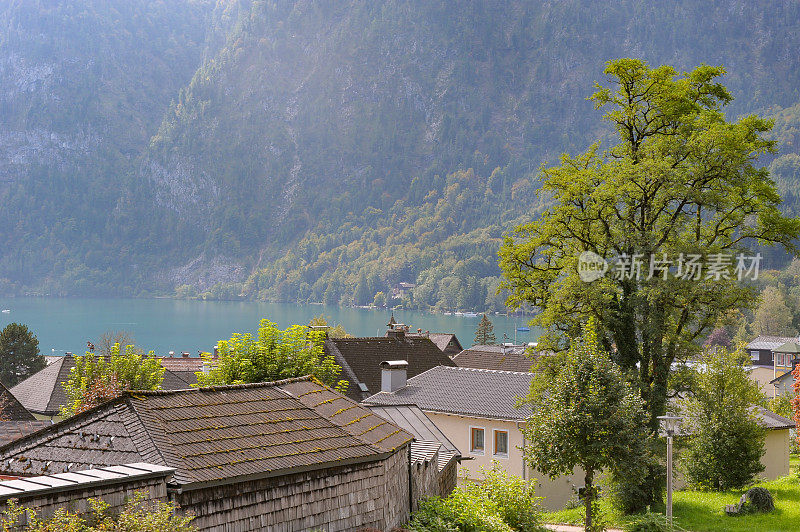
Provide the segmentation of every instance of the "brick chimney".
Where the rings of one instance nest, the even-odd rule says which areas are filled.
[[[397,360],[393,361],[384,361],[380,363],[381,371],[381,392],[394,392],[406,386],[407,382],[407,371],[408,363],[404,360]]]

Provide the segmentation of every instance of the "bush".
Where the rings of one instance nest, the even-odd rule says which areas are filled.
[[[492,470],[481,470],[484,482],[456,488],[448,498],[433,497],[422,502],[409,525],[409,529],[418,532],[455,532],[464,531],[509,532],[513,531],[532,532],[542,530],[539,521],[541,510],[539,506],[539,498],[535,496],[533,483],[511,475],[495,466]]]
[[[684,530],[673,523],[671,527],[665,515],[648,511],[636,517],[628,524],[623,528],[627,532],[666,532],[679,531]]]
[[[745,503],[742,505],[741,512],[746,513],[766,513],[771,512],[775,509],[772,495],[766,488],[760,487],[752,487],[745,494]]]

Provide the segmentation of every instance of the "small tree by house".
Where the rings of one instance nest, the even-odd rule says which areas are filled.
[[[646,469],[646,463],[638,461],[643,454],[640,443],[647,439],[646,416],[641,398],[600,345],[593,321],[590,321],[560,362],[549,367],[556,372],[543,371],[540,378],[548,382],[534,382],[528,398],[534,409],[525,430],[526,436],[525,460],[533,467],[552,478],[571,473],[578,466],[585,472],[583,500],[585,507],[585,527],[586,531],[598,529],[595,512],[597,493],[595,475],[604,470],[612,473],[643,474]],[[636,470],[637,461],[643,466]]]
[[[341,338],[352,337],[341,324],[330,325],[331,318],[322,314],[320,314],[312,318],[309,322],[309,326],[324,327],[328,327],[327,333],[330,338]]]
[[[332,355],[326,355],[324,351],[325,332],[310,330],[307,326],[293,325],[284,330],[279,329],[275,323],[265,319],[260,322],[257,335],[235,333],[229,340],[222,340],[218,342],[219,357],[207,373],[197,372],[199,386],[266,382],[308,375],[313,375],[325,384],[334,388],[341,393],[345,393],[349,384],[346,380],[340,380],[341,369]]]
[[[759,425],[753,406],[765,402],[757,384],[750,377],[744,365],[745,359],[743,352],[716,349],[705,351],[701,364],[694,369],[690,395],[682,402],[686,429],[689,436],[686,450],[682,458],[683,467],[690,483],[698,488],[718,490],[739,489],[751,482],[764,468],[760,460],[764,452],[765,429]]]
[[[62,414],[66,417],[74,415],[115,397],[125,390],[155,390],[160,388],[163,381],[165,370],[152,351],[146,354],[130,345],[126,346],[123,354],[118,343],[111,347],[110,356],[97,356],[89,352],[82,356],[76,357],[75,366],[71,369],[68,382],[64,386],[68,401],[62,408]]]
[[[0,380],[6,387],[12,387],[29,376],[43,369],[47,365],[44,357],[39,353],[38,340],[25,324],[11,323],[0,332]]]
[[[493,330],[493,324],[487,317],[485,313],[484,313],[479,323],[475,334],[474,343],[477,345],[492,345],[496,343],[496,339]]]

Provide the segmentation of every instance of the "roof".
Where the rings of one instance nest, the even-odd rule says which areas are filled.
[[[200,357],[170,357],[158,357],[159,361],[164,368],[176,372],[188,371],[197,372],[202,370],[204,359]]]
[[[47,416],[54,416],[60,414],[60,407],[68,402],[64,386],[69,380],[70,371],[75,365],[75,357],[71,355],[65,355],[15,386],[10,391],[26,409],[34,413]],[[164,374],[163,389],[187,389],[192,383],[167,369]]]
[[[518,399],[528,395],[533,374],[529,373],[439,366],[410,379],[406,386],[394,392],[381,392],[366,399],[364,403],[388,405],[414,404],[424,411],[428,411],[462,415],[481,418],[491,418],[513,420],[524,420],[529,416],[525,409],[517,408]]]
[[[456,365],[462,367],[520,372],[530,372],[534,360],[526,355],[526,350],[524,346],[504,347],[500,345],[476,345],[457,354],[452,358]]]
[[[42,420],[18,421],[4,421],[0,422],[0,446],[2,446],[52,425],[52,421],[46,420]]]
[[[0,384],[0,421],[32,421],[36,419],[19,401],[1,382]]]
[[[0,449],[0,467],[6,474],[40,474],[44,472],[61,472],[82,468],[144,462],[175,468],[174,482],[189,489],[210,484],[218,484],[366,461],[380,460],[411,441],[412,435],[308,376],[269,383],[224,386],[175,391],[125,392],[122,396],[6,446]]]
[[[67,403],[67,397],[63,385],[68,381],[70,371],[75,365],[75,358],[71,355],[65,355],[11,388],[11,392],[25,408],[34,413],[49,416],[58,415],[61,406]]]
[[[415,439],[411,446],[412,462],[429,461],[438,453],[438,470],[442,471],[453,458],[460,458],[461,454],[457,447],[447,437],[416,405],[365,405],[373,412],[384,418],[413,435]]]
[[[772,412],[765,408],[760,406],[756,406],[755,409],[756,416],[761,426],[768,430],[777,430],[793,428],[795,427],[795,423],[790,420]]]
[[[779,353],[797,354],[800,353],[800,345],[795,341],[790,341],[792,342],[787,342],[776,348],[772,351]]]
[[[750,342],[746,347],[750,350],[772,350],[785,344],[788,342],[798,342],[798,337],[789,337],[767,336],[760,335]]]
[[[148,478],[168,476],[173,473],[173,469],[153,464],[139,463],[130,464],[65,473],[24,478],[0,482],[0,500],[11,498],[42,496],[49,493],[71,490],[78,486],[85,489],[108,483],[129,482]]]
[[[333,355],[336,361],[343,369],[343,378],[349,380],[348,396],[357,401],[381,390],[381,372],[380,363],[389,360],[406,360],[408,364],[408,377],[412,377],[439,365],[454,366],[452,360],[446,355],[428,338],[412,337],[406,336],[401,338],[389,337],[332,338],[325,341],[325,352]],[[364,383],[368,391],[364,392],[359,390],[359,383]]]
[[[455,341],[460,351],[461,345],[454,333],[407,333],[407,336],[416,337],[427,337],[443,352],[447,349],[451,341]]]

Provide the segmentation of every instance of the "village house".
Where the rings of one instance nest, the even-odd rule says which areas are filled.
[[[774,392],[771,381],[790,371],[792,367],[792,360],[798,358],[800,338],[796,337],[762,336],[757,337],[746,345],[746,349],[751,361],[751,376],[761,387],[766,396],[773,396]]]
[[[518,399],[528,395],[532,377],[531,373],[440,366],[405,380],[401,367],[384,365],[387,374],[382,391],[366,399],[365,404],[385,405],[416,404],[457,448],[465,459],[459,466],[459,480],[480,481],[480,468],[492,468],[494,463],[509,473],[529,480],[536,479],[538,496],[544,496],[543,505],[550,509],[561,508],[572,498],[577,488],[583,484],[582,474],[575,474],[551,480],[527,466],[522,459],[526,441],[523,431],[530,410],[518,407]]]
[[[413,338],[415,337],[428,338],[446,355],[451,358],[464,350],[457,337],[454,333],[434,333],[427,331],[424,332],[418,328],[416,333],[406,333],[407,336]]]
[[[460,367],[518,372],[530,372],[535,359],[530,357],[528,353],[528,346],[524,345],[474,345],[453,357],[453,361]]]
[[[337,364],[342,368],[341,378],[349,382],[347,396],[357,401],[364,399],[381,390],[381,372],[380,363],[389,360],[405,360],[408,364],[407,371],[409,376],[414,376],[439,365],[454,366],[454,362],[435,345],[430,338],[407,335],[407,329],[401,324],[393,324],[386,337],[369,337],[327,338],[324,346],[326,355],[333,355]]]
[[[215,387],[176,391],[134,391],[0,448],[0,474],[16,476],[46,475],[143,462],[175,470],[167,485],[167,496],[179,504],[181,512],[192,512],[196,517],[193,524],[201,530],[355,530],[366,526],[385,531],[406,521],[412,505],[410,447],[413,436],[391,422],[308,377],[265,383]]]
[[[71,369],[75,366],[75,355],[67,354],[50,363],[44,368],[10,389],[11,393],[18,399],[20,403],[38,419],[52,420],[56,421],[61,419],[60,415],[61,407],[67,403],[67,398],[64,386],[68,383]],[[162,388],[167,390],[188,389],[190,384],[168,369],[165,372]],[[197,377],[192,374],[195,383]],[[194,360],[202,360],[198,358]]]

